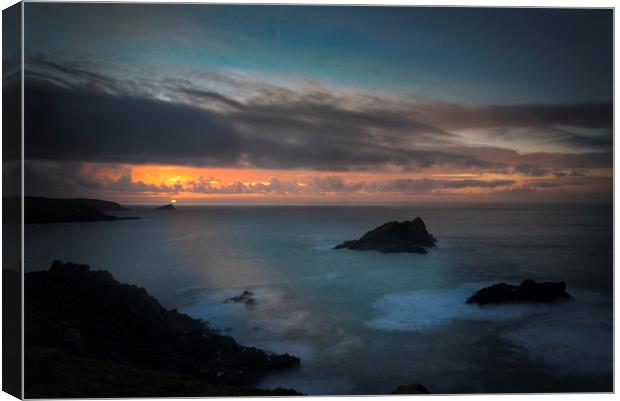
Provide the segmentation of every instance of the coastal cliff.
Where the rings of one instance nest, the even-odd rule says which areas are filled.
[[[120,217],[109,215],[103,212],[110,211],[124,211],[128,209],[115,202],[94,199],[80,198],[61,199],[57,198],[31,197],[28,196],[23,198],[24,215],[24,224],[39,224],[106,221],[127,220],[139,219],[139,217]],[[7,197],[3,199],[3,222],[8,223],[21,223],[20,197]]]
[[[271,371],[300,366],[300,359],[287,354],[273,354],[256,348],[242,346],[231,337],[219,334],[209,328],[205,323],[173,310],[167,310],[143,288],[117,282],[109,272],[101,270],[91,270],[89,266],[55,261],[49,270],[25,273],[25,296],[26,394],[27,398],[117,396],[129,395],[135,396],[282,395],[299,394],[291,389],[262,390],[253,388],[259,379]]]

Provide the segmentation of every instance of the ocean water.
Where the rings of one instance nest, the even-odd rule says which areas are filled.
[[[47,269],[53,259],[83,263],[111,271],[119,281],[143,286],[165,306],[199,318],[237,339],[240,343],[278,352],[288,352],[302,358],[301,369],[270,375],[259,386],[293,388],[308,394],[386,394],[401,384],[421,383],[435,393],[611,391],[613,347],[613,229],[611,205],[442,205],[407,207],[179,206],[177,212],[160,212],[137,206],[132,210],[115,214],[141,216],[143,220],[110,222],[33,225],[26,226],[25,271]],[[440,242],[427,255],[391,254],[332,249],[337,243],[358,237],[378,225],[391,220],[410,219],[420,215]],[[517,284],[528,277],[541,281],[565,280],[575,302],[546,305],[507,305],[481,308],[463,303],[476,289],[501,281]],[[247,289],[254,291],[257,304],[252,307],[222,301]]]

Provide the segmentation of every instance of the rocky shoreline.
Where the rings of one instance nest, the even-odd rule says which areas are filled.
[[[47,224],[58,223],[87,222],[132,220],[141,219],[138,217],[122,217],[114,216],[104,213],[108,211],[124,211],[130,210],[115,202],[83,198],[73,198],[63,199],[55,198],[33,197],[23,197],[24,224]],[[17,197],[3,198],[3,222],[8,223],[21,223],[21,200],[18,196]]]
[[[25,273],[25,320],[26,370],[29,376],[25,388],[27,398],[117,396],[127,394],[142,396],[274,395],[298,395],[296,391],[287,389],[265,390],[253,388],[268,372],[299,367],[300,359],[287,354],[276,354],[238,344],[233,338],[219,334],[204,323],[174,310],[167,310],[143,288],[117,282],[109,272],[101,270],[91,270],[89,266],[55,261],[49,270]],[[82,385],[96,383],[116,383],[93,393]],[[157,392],[150,387],[156,381]]]

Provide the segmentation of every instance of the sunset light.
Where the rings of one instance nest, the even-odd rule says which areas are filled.
[[[11,7],[14,14],[3,14],[3,75],[3,201],[3,292],[13,297],[2,362],[18,399],[182,398],[340,396],[519,394],[614,394],[615,330],[614,239],[614,43],[615,9],[597,4],[585,6],[418,6],[405,4],[341,5],[173,2],[67,2],[26,0]]]

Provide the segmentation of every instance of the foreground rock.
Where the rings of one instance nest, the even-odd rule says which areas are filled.
[[[207,397],[242,396],[296,396],[303,395],[294,390],[281,388],[269,390],[252,387],[210,383],[191,375],[156,369],[148,369],[85,357],[53,349],[45,349],[34,347],[26,347],[25,358],[25,396],[30,399],[57,398],[67,399],[74,398],[96,398],[139,397],[143,398],[168,397]]]
[[[524,281],[518,286],[502,283],[496,284],[489,287],[483,288],[467,299],[466,303],[483,305],[503,303],[526,302],[540,302],[549,303],[558,300],[574,300],[566,291],[566,286],[565,282],[546,282],[538,283],[533,280],[529,279]]]
[[[406,394],[410,395],[421,394],[431,394],[427,388],[421,384],[417,383],[412,383],[414,384],[401,385],[392,392],[392,394],[401,394],[405,395]]]
[[[30,374],[26,384],[26,397],[31,398],[48,398],[58,393],[46,394],[51,389],[81,397],[106,396],[118,396],[125,393],[137,396],[197,396],[233,394],[277,395],[289,391],[280,389],[277,393],[249,388],[270,371],[292,368],[300,365],[300,359],[287,354],[276,355],[251,347],[241,346],[231,337],[218,334],[200,321],[173,310],[166,310],[142,288],[117,282],[108,271],[91,271],[88,266],[55,261],[49,271],[25,273],[25,319],[26,371]],[[111,394],[91,393],[81,388],[84,383],[108,383]],[[152,385],[157,389],[167,383],[168,387],[159,394],[147,389],[151,384],[150,379],[158,377],[158,382]]]
[[[167,204],[169,205],[159,206],[161,207],[157,207],[153,210],[168,211],[175,211],[176,209],[174,205],[172,204]]]
[[[121,220],[130,220],[139,219],[139,217],[120,217],[108,215],[103,211],[118,211],[129,210],[114,202],[93,199],[79,198],[62,199],[56,198],[30,197],[24,197],[23,201],[24,211],[24,220],[25,224],[43,224],[77,222],[112,221]],[[21,222],[20,197],[3,198],[3,222],[17,223]]]
[[[369,250],[374,250],[383,253],[416,253],[423,254],[427,253],[426,248],[435,247],[437,241],[435,237],[426,230],[425,224],[420,217],[416,217],[414,220],[401,222],[394,221],[386,223],[378,227],[367,233],[359,239],[347,241],[335,247],[334,249]]]

